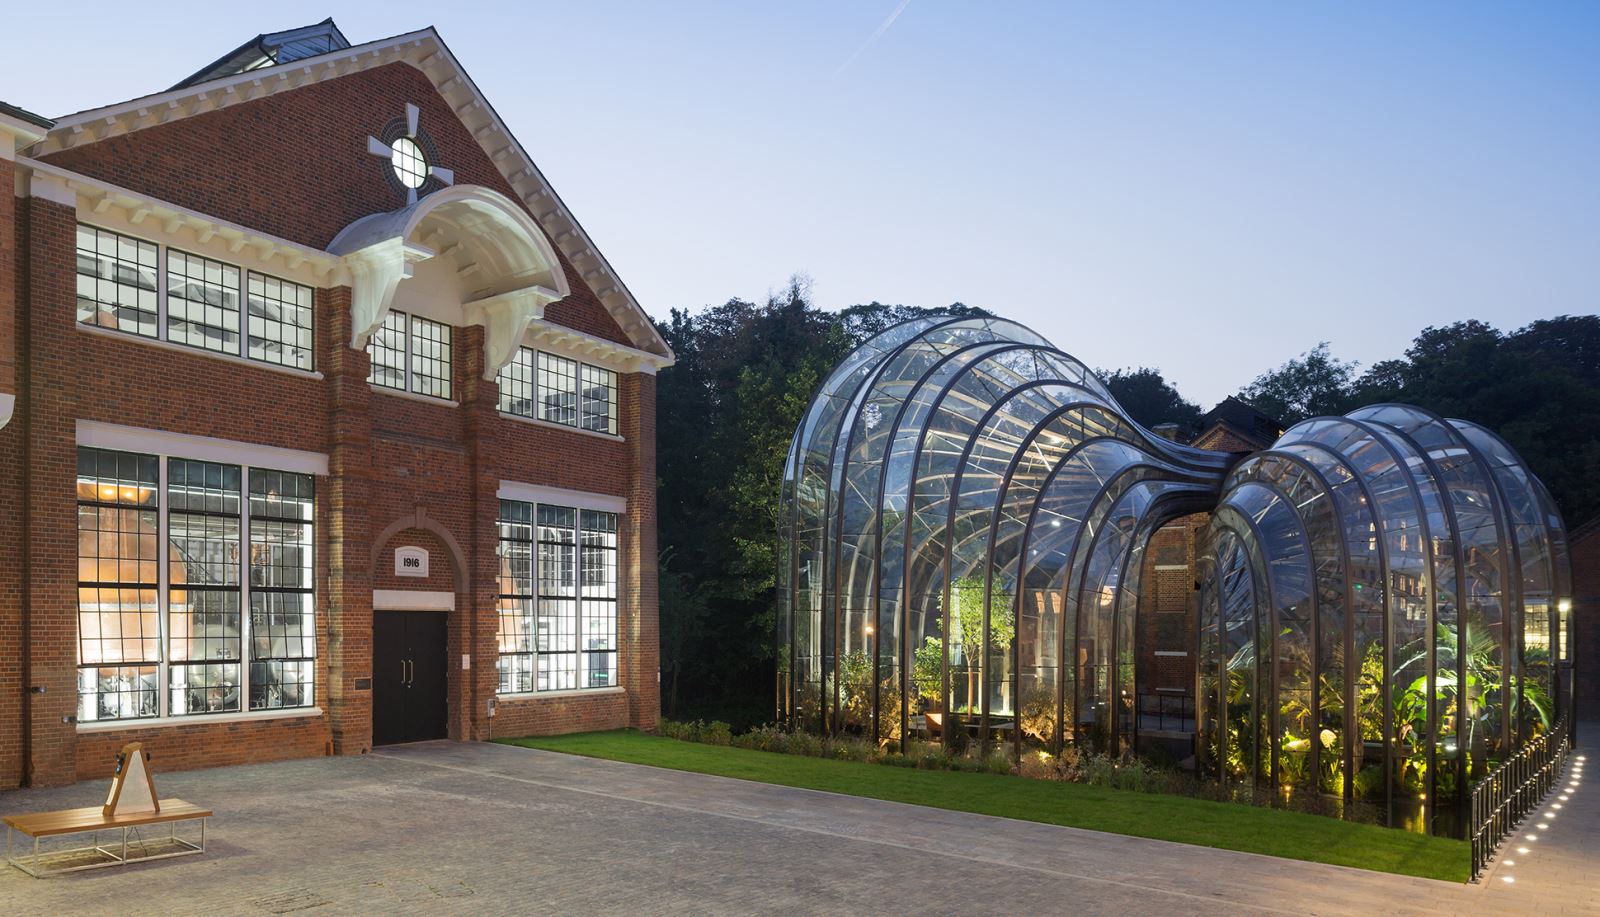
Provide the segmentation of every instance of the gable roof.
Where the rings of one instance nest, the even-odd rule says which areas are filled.
[[[303,59],[325,53],[350,47],[350,43],[330,17],[319,23],[294,29],[258,35],[174,86],[173,89],[180,89],[221,77]]]
[[[1248,441],[1261,443],[1261,448],[1268,448],[1284,431],[1284,426],[1276,419],[1234,396],[1228,396],[1200,418],[1199,425],[1202,435],[1214,427],[1225,426]]]
[[[139,98],[63,116],[43,138],[28,149],[27,156],[38,157],[329,80],[394,63],[406,63],[423,73],[463,124],[552,242],[565,256],[636,347],[671,360],[675,357],[647,314],[433,28],[429,28],[293,60],[222,75]]]

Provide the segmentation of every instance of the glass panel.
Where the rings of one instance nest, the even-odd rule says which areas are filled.
[[[573,508],[539,505],[537,509],[538,557],[536,623],[536,647],[539,654],[536,690],[570,690],[578,687],[578,613],[576,537],[577,511]]]
[[[527,347],[518,348],[511,361],[501,369],[497,377],[497,385],[499,393],[499,411],[525,417],[535,417],[535,352]]]
[[[251,271],[248,276],[248,329],[247,356],[264,362],[306,370],[314,369],[314,290],[310,287]]]
[[[77,319],[82,323],[120,330],[151,338],[158,337],[158,281],[157,246],[153,243],[79,223],[77,228],[76,267]]]
[[[242,655],[241,578],[241,469],[236,466],[171,458],[167,466],[168,546],[168,648],[170,693],[168,715],[240,711],[239,664]]]
[[[251,658],[250,677],[250,705],[254,710],[312,705],[316,646],[314,588],[314,480],[313,476],[260,469],[249,469]]]
[[[615,372],[585,364],[581,366],[580,406],[579,425],[581,429],[611,434],[615,434],[617,429],[617,417],[616,376]]]
[[[539,419],[571,426],[577,425],[579,408],[578,387],[578,362],[540,351],[538,355],[538,377]]]
[[[500,654],[498,668],[500,693],[526,693],[534,690],[536,639],[535,614],[536,591],[533,566],[534,548],[533,505],[524,502],[501,500],[498,526],[499,532],[498,621],[497,640]]]
[[[451,349],[452,329],[449,325],[414,316],[411,321],[411,390],[416,393],[446,399],[452,397],[452,354]]]
[[[78,717],[83,722],[157,715],[157,665],[161,659],[158,594],[158,470],[156,457],[80,447],[77,457],[78,527],[78,662],[80,666]]]
[[[401,312],[391,311],[385,316],[381,325],[370,336],[367,348],[370,364],[368,381],[372,384],[402,391],[406,389],[406,357],[408,316]]]
[[[221,353],[237,355],[240,351],[240,273],[237,267],[169,248],[167,254],[167,340]]]

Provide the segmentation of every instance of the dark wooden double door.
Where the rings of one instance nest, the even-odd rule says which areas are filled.
[[[376,611],[373,620],[373,743],[380,745],[445,738],[447,733],[446,632],[447,614],[439,612],[409,611]]]

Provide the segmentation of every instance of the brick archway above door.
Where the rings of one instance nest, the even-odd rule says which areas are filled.
[[[380,561],[385,551],[398,536],[409,530],[419,530],[429,533],[442,546],[450,564],[455,592],[459,595],[469,593],[469,588],[465,555],[454,535],[442,524],[426,515],[425,511],[419,508],[412,513],[399,517],[383,529],[373,541],[372,554],[372,568],[376,577],[381,570]]]

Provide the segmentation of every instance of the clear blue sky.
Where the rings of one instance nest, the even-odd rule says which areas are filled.
[[[164,88],[254,34],[334,17],[355,43],[434,24],[649,311],[763,297],[796,271],[811,275],[818,303],[831,308],[872,300],[934,306],[959,300],[1021,319],[1093,366],[1158,365],[1190,398],[1210,404],[1266,369],[1326,338],[1339,356],[1368,363],[1399,354],[1421,327],[1472,317],[1510,329],[1535,318],[1600,309],[1600,4],[964,3],[911,0],[881,33],[902,0],[825,3],[528,3],[494,6],[394,2],[197,6],[184,15],[153,4],[29,3],[6,13],[13,40],[0,60],[0,97],[51,116]]]

